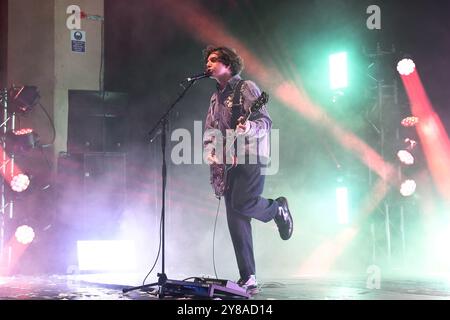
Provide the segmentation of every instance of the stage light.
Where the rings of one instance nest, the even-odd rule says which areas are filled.
[[[416,125],[419,121],[419,119],[418,117],[410,116],[403,119],[402,118],[401,124],[402,126],[407,127],[412,127]]]
[[[28,187],[30,183],[30,178],[25,174],[20,173],[20,174],[14,176],[11,181],[10,185],[12,190],[16,192],[21,192],[25,191]]]
[[[400,194],[406,197],[410,196],[415,192],[416,188],[416,183],[414,180],[410,179],[408,179],[403,182],[400,187]]]
[[[24,113],[31,111],[38,101],[40,97],[38,90],[36,86],[23,86],[19,88],[15,88],[10,91],[9,104],[9,108],[11,112]]]
[[[412,154],[406,150],[399,150],[397,154],[398,159],[403,163],[407,165],[411,165],[414,164],[414,158]]]
[[[329,56],[329,74],[330,88],[333,90],[342,88],[346,88],[348,85],[348,81],[347,58],[347,52],[339,52],[341,53],[336,53]]]
[[[16,229],[15,233],[15,237],[18,242],[25,245],[29,244],[34,240],[35,234],[34,229],[27,225],[21,225]]]
[[[6,146],[7,152],[12,153],[17,153],[29,151],[29,150],[38,146],[39,142],[39,137],[32,129],[28,128],[17,130],[11,130],[6,133]]]
[[[336,189],[336,206],[338,219],[338,223],[342,225],[343,224],[348,224],[348,210],[349,212],[348,205],[348,189],[345,187],[339,187],[337,188]]]
[[[409,138],[405,138],[405,140],[404,141],[407,146],[406,149],[411,151],[411,150],[415,149],[414,148],[417,144],[417,142],[416,141]]]
[[[411,59],[407,59],[405,58],[398,62],[397,67],[397,71],[402,75],[407,76],[414,72],[415,68],[415,64],[414,63]]]

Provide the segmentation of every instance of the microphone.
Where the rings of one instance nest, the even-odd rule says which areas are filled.
[[[189,77],[185,79],[188,82],[190,82],[198,80],[205,78],[210,77],[212,73],[209,71],[207,71],[200,74]]]

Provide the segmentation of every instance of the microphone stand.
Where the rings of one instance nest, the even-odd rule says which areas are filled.
[[[186,87],[181,83],[184,89],[173,103],[169,107],[149,133],[150,138],[150,142],[153,142],[157,136],[161,134],[162,165],[162,197],[161,220],[161,229],[162,255],[161,272],[157,274],[158,282],[145,285],[122,289],[122,292],[125,293],[139,289],[145,290],[159,285],[159,298],[164,297],[164,287],[168,279],[165,273],[165,196],[167,176],[166,155],[166,139],[167,135],[166,133],[168,121],[168,117],[175,106],[184,96],[187,92],[198,79],[192,79],[191,81],[187,80],[188,84]]]

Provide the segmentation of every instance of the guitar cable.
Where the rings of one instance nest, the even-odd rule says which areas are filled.
[[[220,206],[222,197],[219,197],[219,198],[214,225],[213,232],[213,239],[212,248],[213,254],[212,252],[213,258],[213,266],[214,272],[216,279],[219,279],[217,273],[216,269],[215,256],[215,236],[218,218],[218,217],[220,210]],[[237,137],[235,134],[232,145],[231,143],[229,147],[230,148],[225,152],[229,152],[229,149],[231,149],[232,146],[234,146],[234,142],[236,141]],[[244,123],[248,120],[251,114],[251,111],[246,117]],[[232,168],[225,168],[225,170],[229,171]]]
[[[220,196],[218,203],[217,209],[214,226],[213,231],[213,242],[212,246],[213,252],[213,264],[214,272],[216,279],[219,279],[217,274],[215,260],[215,236],[218,217],[220,210],[221,197]]]

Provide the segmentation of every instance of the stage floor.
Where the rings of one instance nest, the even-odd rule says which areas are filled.
[[[431,300],[450,300],[450,280],[439,278],[405,279],[383,279],[380,283],[380,289],[367,289],[366,279],[358,279],[346,277],[322,278],[312,278],[270,279],[260,279],[260,288],[259,293],[252,297],[253,300]],[[151,300],[158,299],[154,294],[139,290],[134,290],[124,294],[121,289],[140,284],[141,279],[136,275],[114,274],[90,274],[88,275],[52,275],[0,277],[0,299],[5,300]],[[167,297],[164,299],[199,299],[194,296],[173,298]]]

